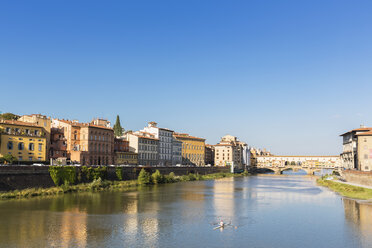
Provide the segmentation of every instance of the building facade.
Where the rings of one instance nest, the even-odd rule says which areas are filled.
[[[129,140],[129,151],[138,154],[138,164],[146,166],[155,166],[159,164],[159,156],[158,152],[159,146],[159,139],[155,137],[155,135],[145,132],[136,131],[138,132],[124,134],[128,142]]]
[[[18,121],[14,121],[0,120],[0,158],[7,154],[11,155],[16,158],[20,162],[25,161],[32,162],[43,161],[43,162],[47,161],[47,142],[45,129],[36,124]]]
[[[159,165],[162,166],[168,166],[172,165],[172,151],[173,151],[172,147],[173,135],[174,131],[164,128],[160,128],[158,127],[156,122],[149,122],[147,127],[146,127],[140,132],[154,134],[155,138],[159,139],[159,149],[158,153],[159,159]]]
[[[341,165],[340,156],[276,156],[272,155],[270,156],[257,156],[257,167],[281,167],[292,166],[313,167],[335,168],[339,168]]]
[[[130,152],[129,149],[129,141],[128,141],[123,138],[115,138],[114,141],[115,162],[115,165],[138,165],[138,154],[134,152]]]
[[[52,127],[63,130],[64,138],[66,139],[67,147],[67,155],[70,159],[72,163],[77,163],[83,165],[109,165],[114,163],[114,134],[113,129],[104,125],[100,126],[93,123],[80,123],[74,119],[74,121],[53,119],[52,122]]]
[[[177,165],[181,165],[182,163],[182,141],[179,140],[174,137],[172,137],[173,141],[172,142],[172,164],[173,166]]]
[[[237,137],[229,135],[225,135],[227,136],[222,137],[220,142],[219,143],[215,145],[215,165],[218,166],[229,166],[231,165],[235,167],[242,167],[243,163],[242,164],[243,156],[243,147],[244,143],[238,141]]]
[[[19,118],[18,121],[20,121],[34,124],[38,126],[43,128],[45,133],[46,140],[46,144],[47,156],[46,160],[48,160],[50,156],[50,152],[51,134],[51,118],[44,115],[38,114],[33,114],[29,115],[24,115]]]
[[[352,130],[340,135],[343,139],[343,151],[340,156],[341,156],[341,166],[346,169],[357,170],[364,170],[367,168],[368,171],[371,169],[369,165],[363,167],[367,160],[365,158],[365,151],[369,150],[369,145],[367,144],[364,145],[363,143],[369,143],[369,137],[368,133],[372,131],[372,128],[369,128],[362,126],[360,128]],[[367,133],[366,138],[361,138],[363,133]],[[361,157],[364,162],[359,162]],[[367,146],[367,150],[363,149]],[[362,156],[360,156],[360,152],[362,152]]]
[[[174,133],[174,137],[178,140],[182,142],[182,164],[184,165],[199,166],[204,166],[205,164],[205,139],[197,137],[191,136],[189,134],[181,133]]]
[[[67,151],[67,140],[64,135],[64,131],[63,128],[51,128],[51,139],[49,157],[54,160],[61,158],[66,158],[66,160],[69,160],[70,158]]]
[[[215,155],[215,147],[212,145],[206,144],[205,147],[205,164],[208,165],[214,166],[215,162],[214,163]]]

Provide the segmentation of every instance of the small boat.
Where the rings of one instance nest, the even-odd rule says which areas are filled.
[[[224,225],[220,225],[214,228],[213,230],[220,229],[220,228],[224,228],[225,225],[223,224]]]

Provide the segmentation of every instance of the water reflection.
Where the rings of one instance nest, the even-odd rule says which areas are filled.
[[[354,232],[358,235],[362,236],[365,241],[367,238],[367,242],[372,242],[372,205],[369,203],[360,203],[354,200],[345,198],[343,199],[345,214],[345,218],[347,222],[351,227]]]
[[[210,246],[215,247],[241,247],[248,243],[253,247],[296,247],[300,244],[304,247],[369,247],[372,243],[372,206],[341,198],[331,191],[316,186],[313,179],[307,176],[285,176],[267,175],[263,176],[240,178],[228,178],[214,181],[192,182],[180,183],[147,188],[131,192],[112,192],[73,194],[55,197],[0,202],[0,247],[182,247]],[[222,231],[213,231],[213,224],[221,219],[232,224],[238,228],[227,228]],[[289,239],[287,233],[292,233]],[[313,235],[303,235],[310,232]]]

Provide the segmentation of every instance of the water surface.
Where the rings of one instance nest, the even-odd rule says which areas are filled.
[[[344,199],[327,189],[316,186],[312,178],[304,176],[285,175],[279,176],[269,175],[240,178],[230,178],[212,181],[187,182],[157,186],[133,192],[114,192],[71,194],[56,197],[6,201],[0,202],[0,247],[287,247],[372,247],[372,205],[360,204],[353,200]],[[221,219],[232,225],[220,230],[212,230]]]

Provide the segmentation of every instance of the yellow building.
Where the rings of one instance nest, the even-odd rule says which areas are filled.
[[[46,153],[47,157],[46,160],[48,160],[50,156],[51,133],[51,118],[44,115],[38,114],[32,114],[30,115],[24,115],[22,116],[17,120],[20,121],[35,124],[38,126],[43,128],[45,132],[46,142],[47,148],[46,146],[47,151]]]
[[[37,161],[47,161],[46,151],[47,152],[46,146],[47,148],[46,135],[45,130],[41,127],[35,124],[18,121],[0,120],[0,158],[7,154],[13,155],[19,162],[26,161],[36,162]]]
[[[182,164],[185,165],[189,165],[204,166],[205,164],[205,139],[197,137],[191,136],[188,134],[178,133],[174,133],[174,136],[177,140],[182,141]]]
[[[138,154],[134,152],[124,151],[120,152],[115,152],[115,164],[118,165],[138,165]]]

